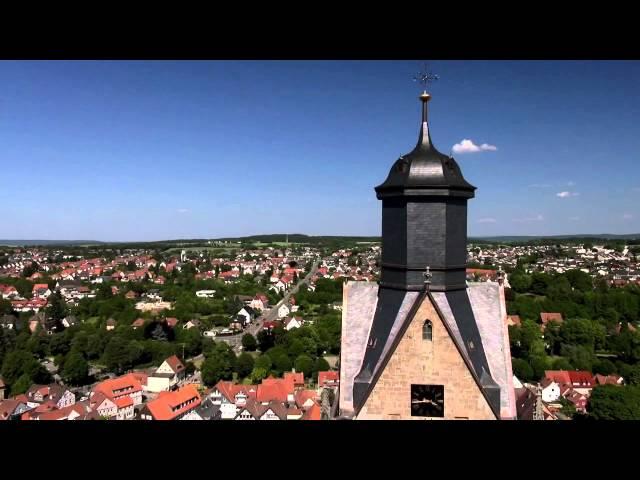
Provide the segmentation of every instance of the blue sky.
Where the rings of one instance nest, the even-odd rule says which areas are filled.
[[[415,146],[420,122],[419,88],[411,79],[422,63],[407,61],[102,61],[38,62],[0,61],[0,203],[0,239],[39,239],[156,240],[176,238],[206,238],[282,232],[322,235],[379,235],[381,212],[373,187],[383,182],[392,163]],[[445,154],[464,140],[495,146],[496,150],[454,154],[466,178],[479,189],[469,204],[469,235],[540,235],[584,233],[640,233],[640,170],[638,154],[640,147],[640,61],[432,61],[429,67],[441,77],[431,88],[430,125],[435,146]]]

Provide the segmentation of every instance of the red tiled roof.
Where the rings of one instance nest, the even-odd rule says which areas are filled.
[[[110,398],[115,398],[137,392],[142,390],[141,384],[135,374],[128,374],[112,379],[106,380],[98,384],[94,388],[94,392],[100,391]]]
[[[304,404],[309,400],[316,401],[317,397],[317,392],[313,390],[302,390],[295,393],[295,403],[299,408],[303,408]]]
[[[185,369],[185,368],[184,364],[180,361],[176,355],[173,355],[165,360],[170,367],[176,374],[179,373]]]
[[[572,385],[577,386],[592,387],[594,384],[594,380],[593,376],[591,372],[583,371],[569,371],[569,377]]]
[[[300,372],[285,372],[283,377],[285,382],[291,382],[295,388],[296,385],[297,386],[304,386],[304,374]]]
[[[319,405],[315,402],[314,403],[309,409],[308,408],[301,418],[301,420],[321,420],[321,410]]]
[[[174,317],[168,317],[165,319],[168,326],[172,328],[174,328],[178,322],[178,319]]]
[[[321,386],[325,385],[325,383],[339,383],[339,371],[324,371],[322,372],[318,372],[318,385]]]
[[[563,370],[555,371],[551,370],[549,371],[545,371],[545,378],[552,380],[561,385],[572,383],[568,371]]]
[[[261,385],[258,386],[257,393],[257,401],[263,403],[273,401],[286,402],[289,394],[293,394],[294,392],[293,378],[288,379],[290,380],[268,378],[263,380]]]
[[[563,323],[563,318],[561,313],[551,313],[541,312],[540,315],[541,320],[544,325],[545,325],[549,322],[554,321],[559,323]]]
[[[521,319],[519,315],[508,315],[507,318],[507,325],[514,325],[521,326]]]
[[[199,393],[193,385],[187,385],[178,390],[170,392],[163,392],[154,400],[147,403],[147,407],[155,420],[171,420],[198,407],[201,403],[201,399]]]

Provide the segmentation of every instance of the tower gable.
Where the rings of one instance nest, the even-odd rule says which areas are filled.
[[[359,419],[457,419],[493,419],[497,418],[481,388],[438,312],[432,303],[430,296],[424,296],[422,302],[380,374],[357,417]],[[442,416],[424,416],[418,415],[430,409],[420,410],[415,402],[412,411],[412,398],[420,397],[423,392],[442,397],[443,405]],[[433,414],[440,415],[436,408]],[[431,322],[425,327],[425,321]]]

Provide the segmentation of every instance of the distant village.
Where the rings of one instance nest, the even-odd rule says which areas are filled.
[[[243,353],[246,337],[267,337],[280,329],[287,332],[313,325],[314,311],[341,313],[341,294],[327,304],[315,305],[313,298],[303,303],[303,313],[296,299],[313,294],[319,281],[339,283],[346,280],[377,281],[379,246],[328,251],[310,247],[252,247],[226,246],[220,258],[205,250],[180,250],[173,255],[145,250],[97,252],[104,255],[86,257],[53,248],[5,248],[0,254],[0,294],[5,306],[0,322],[4,331],[28,331],[31,338],[49,334],[52,339],[92,321],[108,335],[129,330],[133,335],[156,323],[180,336],[184,331],[205,342],[225,344],[234,356]],[[183,353],[165,357],[157,366],[131,369],[119,375],[91,362],[88,373],[97,380],[86,385],[67,385],[53,356],[44,355],[40,362],[51,375],[53,382],[44,384],[33,383],[21,394],[0,376],[0,419],[41,420],[178,420],[318,420],[329,417],[330,409],[334,408],[339,376],[335,359],[327,369],[303,373],[293,367],[274,378],[275,365],[268,376],[220,380],[209,388],[202,380],[203,353],[187,359]],[[120,298],[139,313],[131,322],[116,318],[88,317],[77,312],[106,296],[110,299]],[[184,296],[186,282],[199,305],[224,307],[224,314],[183,316],[178,310],[175,288]],[[65,317],[55,320],[56,298],[64,305]],[[193,285],[212,287],[196,289]]]
[[[225,343],[235,356],[245,352],[242,336],[258,337],[280,329],[286,332],[313,327],[315,317],[332,312],[339,317],[342,305],[339,285],[337,295],[328,302],[308,297],[314,293],[319,282],[378,281],[381,248],[376,243],[328,250],[305,245],[267,246],[225,245],[216,251],[198,248],[164,252],[145,249],[124,251],[88,249],[86,257],[62,248],[28,248],[0,247],[0,325],[4,331],[54,336],[90,321],[106,332],[143,330],[153,323],[161,323],[166,330],[195,332],[196,338]],[[62,377],[53,354],[43,354],[39,361],[51,375],[51,383],[25,385],[18,394],[8,381],[0,376],[0,419],[41,420],[180,420],[318,420],[332,417],[339,380],[339,351],[327,369],[304,373],[293,368],[260,378],[251,374],[206,385],[201,370],[203,354],[192,356],[178,353],[155,358],[155,365],[129,368],[119,375],[100,366],[98,361],[89,361],[89,372],[94,381],[85,385],[69,385]],[[594,245],[527,246],[468,245],[467,281],[503,282],[509,288],[509,273],[524,262],[525,272],[561,273],[577,269],[614,288],[640,283],[640,273],[635,250]],[[626,380],[618,374],[603,375],[581,370],[547,370],[537,383],[514,378],[519,419],[564,419],[563,408],[569,402],[577,412],[584,412],[593,388],[600,385],[624,386]],[[99,302],[105,295],[125,301],[130,317],[82,314],[92,302]],[[207,315],[179,309],[185,284],[196,303],[221,309]],[[564,322],[559,312],[541,312],[539,321],[543,338],[546,324]],[[54,319],[55,299],[62,301],[65,316]],[[507,326],[520,326],[522,322],[518,315],[507,315]]]

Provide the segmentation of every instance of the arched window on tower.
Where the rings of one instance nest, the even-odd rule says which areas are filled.
[[[430,320],[426,320],[423,325],[422,332],[422,336],[424,341],[425,340],[432,341],[432,323]]]

